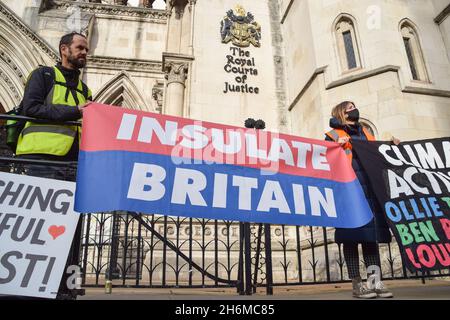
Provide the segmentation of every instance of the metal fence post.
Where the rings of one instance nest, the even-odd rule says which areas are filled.
[[[266,294],[269,295],[273,295],[273,280],[272,259],[271,237],[271,228],[270,224],[265,224],[264,226],[265,244],[265,251],[266,273]]]
[[[244,243],[245,265],[245,294],[248,295],[252,295],[252,284],[251,251],[251,236],[250,223],[244,223]]]
[[[242,223],[239,223],[239,251],[238,270],[238,274],[237,291],[239,295],[243,295],[245,294],[244,283],[244,239],[245,241],[244,232],[244,223],[240,222]]]

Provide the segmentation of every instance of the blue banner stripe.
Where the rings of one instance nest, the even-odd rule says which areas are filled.
[[[279,173],[266,175],[261,174],[261,170],[224,164],[206,164],[197,160],[195,164],[185,163],[194,160],[176,158],[177,165],[170,156],[133,152],[115,151],[81,152],[79,158],[75,210],[79,212],[98,212],[120,210],[140,212],[148,214],[162,214],[187,217],[277,224],[323,226],[350,228],[355,228],[367,224],[373,217],[363,193],[361,186],[357,180],[347,183],[315,178],[297,176]],[[163,181],[165,193],[161,199],[156,201],[146,201],[127,198],[133,170],[135,163],[144,163],[163,167],[167,175]],[[207,187],[200,193],[208,206],[192,205],[188,197],[185,204],[171,204],[172,194],[177,186],[173,185],[176,168],[195,170],[206,176]],[[267,212],[256,211],[266,182],[278,181],[287,202],[290,213],[280,213],[276,207]],[[336,213],[336,217],[329,217],[320,205],[320,216],[312,216],[311,200],[308,187],[314,187],[325,196],[325,187],[333,191]],[[251,210],[245,210],[239,209],[239,188],[232,185],[232,176],[239,176],[257,179],[258,188],[251,191]],[[226,187],[226,208],[213,208],[213,189],[215,174],[225,174],[229,178]],[[303,185],[305,214],[296,214],[292,184]],[[185,162],[180,164],[181,159]]]

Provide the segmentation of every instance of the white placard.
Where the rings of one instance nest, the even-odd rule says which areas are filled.
[[[16,295],[49,298],[55,298],[57,293],[79,217],[79,214],[74,212],[73,208],[75,189],[75,183],[0,172],[0,295]]]

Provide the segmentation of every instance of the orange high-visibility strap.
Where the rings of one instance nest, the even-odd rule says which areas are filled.
[[[375,141],[375,138],[369,131],[366,127],[362,126],[363,133],[364,133],[368,141]]]
[[[349,138],[350,140],[350,135],[345,131],[341,129],[334,129],[330,131],[325,134],[333,140],[333,141],[338,142],[339,138]],[[352,161],[352,146],[350,142],[348,142],[342,146],[347,157],[348,157],[349,161]],[[365,136],[368,141],[375,141],[375,137],[364,127],[362,129]]]

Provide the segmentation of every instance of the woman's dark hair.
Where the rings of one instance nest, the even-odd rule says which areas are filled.
[[[61,37],[59,44],[59,53],[61,58],[61,46],[64,45],[70,46],[72,44],[74,36],[78,35],[79,36],[86,38],[86,36],[80,33],[76,32],[71,32]]]

